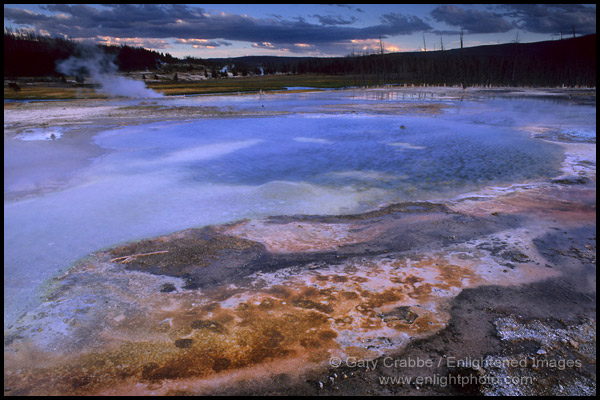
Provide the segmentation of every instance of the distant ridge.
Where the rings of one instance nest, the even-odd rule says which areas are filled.
[[[252,56],[204,59],[189,57],[183,59],[138,47],[122,46],[97,46],[114,59],[121,72],[140,71],[167,73],[198,71],[205,73],[207,77],[222,77],[228,74],[218,73],[226,64],[230,73],[241,76],[269,74],[311,74],[347,76],[350,85],[356,86],[374,84],[464,85],[573,87],[573,86],[596,87],[596,33],[575,38],[529,43],[511,43],[422,52],[386,53],[337,57],[302,57]],[[23,77],[62,76],[56,70],[56,63],[69,57],[76,52],[78,43],[71,40],[41,36],[29,33],[4,31],[4,77],[10,79]]]

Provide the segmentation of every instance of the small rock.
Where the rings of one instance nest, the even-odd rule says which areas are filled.
[[[526,255],[522,253],[516,253],[516,252],[511,254],[514,261],[523,263],[529,261],[529,257]]]
[[[566,185],[570,185],[585,184],[589,182],[589,179],[585,177],[579,176],[564,176],[553,180],[550,182],[554,183]]]
[[[163,385],[162,383],[152,383],[148,385],[147,384],[146,389],[149,390],[153,391],[156,390],[161,389]]]
[[[175,340],[174,345],[179,348],[190,348],[193,342],[193,340],[191,339],[177,339],[179,340]]]
[[[162,285],[159,292],[166,293],[172,292],[176,290],[176,288],[173,284],[169,283],[166,283]]]

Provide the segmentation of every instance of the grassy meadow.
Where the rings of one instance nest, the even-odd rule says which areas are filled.
[[[165,95],[187,95],[221,93],[272,91],[286,90],[286,87],[339,88],[358,85],[359,79],[355,80],[353,76],[329,75],[268,75],[233,78],[224,78],[204,80],[168,80],[156,82],[147,82],[146,86]],[[20,90],[16,90],[8,86],[6,82],[4,88],[4,99],[16,100],[38,99],[42,100],[61,99],[80,99],[107,98],[105,94],[95,91],[93,85],[75,85],[68,83],[32,81],[30,82],[18,82]],[[373,84],[375,80],[366,80],[366,84]]]

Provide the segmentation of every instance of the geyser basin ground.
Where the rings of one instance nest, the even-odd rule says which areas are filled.
[[[391,375],[390,369],[327,369],[331,358],[373,360],[400,354],[471,356],[513,354],[568,354],[585,362],[575,374],[537,372],[550,383],[518,387],[538,394],[560,389],[590,391],[591,343],[595,341],[595,107],[547,92],[532,98],[506,93],[435,89],[427,92],[402,89],[259,95],[5,105],[5,383],[13,394],[170,393],[348,393],[412,393],[416,386],[379,385],[378,377]],[[508,332],[559,326],[578,339],[576,348],[561,341],[520,346]],[[466,298],[481,328],[472,330],[460,312]],[[462,387],[437,384],[427,387],[433,393],[459,393]],[[485,369],[482,374],[516,376],[521,372]],[[499,299],[511,299],[505,306],[485,295],[493,287]],[[503,392],[517,389],[498,385],[477,390]],[[449,367],[427,373],[456,374]],[[548,303],[563,314],[556,316],[546,308]],[[559,299],[545,299],[553,293],[565,293]]]

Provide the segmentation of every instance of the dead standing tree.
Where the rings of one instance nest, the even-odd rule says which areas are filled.
[[[384,54],[384,48],[381,36],[380,37],[380,48],[381,60],[383,72],[383,85],[385,85],[386,81],[386,77],[387,73],[386,72],[386,68]]]
[[[467,84],[466,63],[463,52],[463,40],[464,32],[461,28],[460,37],[460,79],[462,86],[463,90],[467,88]]]
[[[512,72],[511,81],[513,86],[516,86],[517,82],[516,81],[516,75],[519,51],[519,41],[520,43],[519,37],[519,33],[517,30],[516,36],[514,42],[514,49],[513,68]]]

